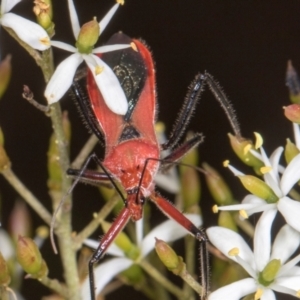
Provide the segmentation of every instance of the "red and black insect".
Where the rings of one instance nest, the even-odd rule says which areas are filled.
[[[189,140],[178,146],[180,140],[192,115],[206,81],[216,97],[221,99],[221,103],[231,109],[224,94],[208,73],[197,75],[190,87],[169,140],[162,145],[158,143],[154,127],[156,116],[155,71],[151,54],[147,47],[140,41],[131,39],[122,33],[117,33],[109,40],[108,44],[133,43],[137,46],[137,52],[131,48],[103,54],[101,58],[113,69],[120,82],[128,101],[129,107],[127,112],[124,116],[113,113],[107,106],[93,79],[92,75],[88,73],[87,84],[89,99],[78,83],[74,81],[73,88],[81,110],[89,126],[99,139],[104,139],[105,145],[105,156],[102,162],[96,157],[97,162],[103,169],[104,173],[88,170],[81,171],[70,169],[67,173],[74,176],[82,176],[83,180],[101,184],[110,180],[117,190],[122,195],[114,181],[118,181],[125,190],[127,195],[124,200],[124,207],[109,230],[103,237],[97,249],[94,253],[89,263],[89,270],[91,294],[91,299],[95,300],[93,265],[101,259],[108,247],[130,219],[136,221],[142,218],[143,209],[146,199],[152,201],[165,214],[179,223],[200,241],[201,279],[203,288],[202,299],[206,299],[208,290],[208,256],[206,247],[207,239],[204,231],[195,226],[165,198],[158,194],[155,190],[154,178],[156,174],[165,163],[169,164],[176,162],[190,150],[201,142],[202,138],[201,134],[196,134]],[[167,149],[171,150],[170,154],[162,160],[161,151]]]

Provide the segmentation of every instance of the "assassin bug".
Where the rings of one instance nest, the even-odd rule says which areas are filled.
[[[117,33],[109,40],[108,44],[129,43],[133,42],[138,50],[128,49],[103,54],[101,58],[113,69],[120,82],[128,101],[128,111],[124,116],[113,113],[107,106],[93,79],[92,75],[88,74],[87,81],[88,99],[76,80],[73,85],[73,91],[86,121],[97,137],[105,142],[105,156],[102,162],[94,156],[97,163],[102,167],[103,173],[89,170],[77,170],[69,169],[68,174],[73,176],[80,177],[82,180],[100,184],[109,180],[119,193],[123,197],[114,181],[120,182],[127,195],[126,199],[123,198],[124,207],[109,230],[103,237],[97,249],[94,253],[89,263],[89,268],[91,299],[95,300],[93,265],[101,259],[109,246],[117,235],[124,227],[130,219],[136,221],[142,218],[143,205],[148,198],[165,214],[179,223],[200,241],[200,261],[201,281],[203,288],[201,299],[207,299],[209,280],[207,244],[207,238],[205,232],[194,225],[166,199],[155,192],[154,177],[161,167],[166,163],[167,167],[176,162],[190,150],[202,141],[202,134],[196,134],[190,139],[178,146],[180,140],[192,115],[205,83],[207,83],[224,108],[232,123],[236,126],[234,113],[224,94],[216,83],[208,73],[197,75],[190,87],[174,128],[168,141],[162,145],[158,143],[154,128],[156,109],[155,78],[153,61],[150,51],[140,40],[133,40],[121,33]],[[160,156],[162,150],[171,149],[170,154],[162,160]]]

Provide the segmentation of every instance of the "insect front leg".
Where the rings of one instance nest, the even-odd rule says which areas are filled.
[[[200,243],[200,268],[202,291],[201,296],[201,300],[207,300],[207,295],[209,288],[209,266],[207,246],[208,239],[203,229],[198,228],[188,219],[180,212],[166,199],[162,197],[157,193],[153,193],[150,197],[150,200],[155,203],[160,210],[169,218],[174,220],[192,234]]]
[[[95,289],[95,281],[93,268],[94,264],[98,262],[103,256],[105,252],[109,246],[114,240],[120,231],[122,231],[125,226],[129,220],[129,219],[131,215],[129,210],[125,207],[118,216],[113,223],[108,231],[102,238],[98,247],[94,253],[90,261],[89,262],[89,272],[90,286],[91,300],[96,300]],[[102,275],[105,276],[105,274]]]

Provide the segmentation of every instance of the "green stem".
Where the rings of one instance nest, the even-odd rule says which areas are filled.
[[[6,287],[2,286],[0,286],[0,299],[3,300],[7,300],[11,299],[9,297],[9,292]]]
[[[186,268],[191,272],[189,273],[195,274],[195,268],[196,264],[195,257],[195,253],[196,241],[194,237],[192,236],[187,236],[184,238],[185,248],[185,256]],[[186,296],[185,297],[186,299],[192,295],[193,294],[190,286],[187,281],[184,285],[183,290]]]
[[[139,264],[144,270],[146,272],[157,281],[165,288],[179,299],[184,299],[184,295],[185,296],[182,290],[172,283],[166,278],[156,269],[146,261],[144,260],[140,262],[139,263]]]
[[[202,287],[194,278],[187,270],[186,268],[183,268],[182,272],[178,274],[192,289],[196,291],[198,295],[201,295],[202,293]]]
[[[83,164],[86,160],[89,155],[93,149],[99,141],[97,137],[93,134],[92,134],[81,150],[80,152],[72,163],[72,165],[71,163],[72,168],[79,169]]]
[[[46,223],[46,224],[50,225],[51,221],[51,215],[41,203],[26,187],[18,178],[13,172],[11,168],[7,168],[2,171],[2,174],[5,178],[12,186],[25,200],[37,213]]]
[[[60,295],[65,298],[68,298],[68,291],[65,285],[62,285],[59,281],[55,279],[51,279],[47,277],[43,277],[40,281],[43,285],[54,291]]]
[[[118,197],[112,197],[112,199],[105,204],[93,220],[78,234],[74,240],[75,249],[79,249],[81,246],[83,241],[88,237],[98,228],[100,223],[105,220],[105,219],[115,206],[118,203],[119,199]]]
[[[77,267],[76,252],[74,249],[72,237],[72,228],[71,224],[72,216],[71,212],[72,206],[72,201],[70,195],[66,197],[61,210],[61,214],[59,224],[56,229],[55,232],[58,238],[61,257],[64,270],[66,283],[69,293],[69,300],[80,300],[80,287]],[[59,162],[62,173],[62,182],[61,195],[67,195],[71,185],[71,180],[65,175],[70,163],[67,150],[68,148],[68,142],[64,133],[62,122],[62,114],[60,106],[58,103],[54,103],[51,107],[50,115],[52,122],[57,144],[59,156]],[[58,197],[53,197],[54,210],[56,208]]]

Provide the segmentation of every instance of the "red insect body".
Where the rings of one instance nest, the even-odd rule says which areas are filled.
[[[87,84],[89,100],[82,93],[79,86],[75,81],[73,87],[76,97],[87,122],[93,131],[101,140],[103,136],[105,143],[105,156],[102,162],[94,156],[99,165],[103,167],[104,173],[87,170],[80,172],[71,169],[67,172],[71,175],[80,176],[84,179],[99,183],[110,180],[114,187],[119,191],[113,180],[119,181],[128,195],[124,201],[124,207],[109,230],[103,237],[89,264],[91,299],[95,300],[93,267],[94,263],[100,260],[108,247],[130,218],[134,221],[141,219],[143,207],[146,198],[153,202],[169,217],[175,220],[192,234],[201,242],[200,247],[201,268],[203,289],[202,296],[206,299],[208,284],[208,268],[206,244],[207,239],[204,232],[195,226],[167,200],[159,195],[155,191],[154,177],[162,164],[160,154],[162,150],[170,149],[171,153],[167,158],[167,164],[178,160],[186,153],[201,142],[202,138],[199,133],[178,147],[178,143],[192,115],[202,90],[203,82],[207,79],[206,75],[198,75],[191,86],[178,118],[179,122],[175,126],[168,142],[162,145],[159,144],[155,133],[154,125],[156,114],[155,72],[151,53],[143,43],[137,40],[132,40],[124,34],[120,33],[113,36],[108,43],[134,43],[137,48],[137,53],[132,48],[101,55],[101,57],[114,71],[123,89],[128,101],[128,112],[123,116],[113,113],[107,106],[95,83],[92,75],[88,73]]]
[[[140,136],[139,138],[127,140],[123,142],[119,142],[122,133],[127,125],[124,121],[124,116],[118,115],[114,113],[108,108],[103,99],[91,74],[88,75],[88,90],[92,109],[95,115],[105,139],[106,151],[103,163],[104,167],[120,182],[126,191],[130,191],[136,188],[140,181],[145,163],[147,158],[160,158],[160,146],[157,140],[154,128],[156,99],[155,90],[155,74],[153,63],[150,52],[144,44],[137,40],[133,40],[147,68],[146,81],[131,117],[130,122],[131,126],[138,129]],[[159,168],[159,161],[148,161],[147,168],[144,172],[140,188],[143,197],[149,197],[154,190],[154,177]],[[127,198],[127,207],[131,213],[131,217],[134,222],[142,218],[142,203],[136,203],[136,196],[134,193]]]

